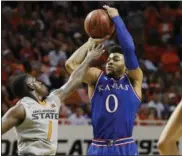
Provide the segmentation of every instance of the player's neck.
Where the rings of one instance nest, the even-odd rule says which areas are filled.
[[[43,100],[42,96],[41,96],[35,91],[33,91],[31,92],[36,101],[38,101],[38,102]]]
[[[113,79],[118,80],[119,80],[123,77],[124,73],[119,73],[114,75],[113,74]]]

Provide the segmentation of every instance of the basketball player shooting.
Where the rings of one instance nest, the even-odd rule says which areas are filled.
[[[91,47],[88,51],[88,55],[82,63],[72,74],[69,79],[67,83],[60,88],[54,91],[47,96],[48,92],[46,86],[44,85],[33,77],[28,75],[24,73],[17,76],[12,82],[12,91],[17,97],[21,98],[14,107],[8,110],[8,112],[3,116],[2,121],[2,134],[6,133],[9,130],[15,126],[17,134],[18,140],[18,154],[21,155],[55,155],[57,150],[58,121],[59,117],[59,111],[61,104],[65,99],[76,87],[81,82],[88,67],[90,62],[96,57],[98,57],[104,52],[103,45],[100,44],[96,46],[92,43]]]
[[[135,47],[132,38],[127,29],[121,17],[120,17],[117,9],[108,6],[104,6],[104,8],[107,12],[112,20],[114,24],[118,39],[120,43],[120,46],[116,46],[110,47],[109,52],[110,54],[107,61],[105,72],[103,72],[99,69],[94,67],[90,67],[84,77],[83,82],[88,83],[88,93],[91,103],[92,118],[92,122],[94,138],[88,150],[88,155],[138,155],[137,147],[134,140],[132,136],[135,118],[138,108],[141,102],[140,100],[142,96],[141,88],[143,76],[142,72],[139,66],[138,61],[135,54]],[[68,72],[73,72],[77,67],[85,58],[90,42],[101,42],[105,39],[93,39],[91,38],[82,46],[67,60],[66,65]],[[128,72],[125,71],[127,67]]]
[[[171,116],[169,120],[160,137],[158,143],[158,148],[161,155],[180,155],[179,150],[176,143],[182,136],[182,100],[178,105],[177,107]]]

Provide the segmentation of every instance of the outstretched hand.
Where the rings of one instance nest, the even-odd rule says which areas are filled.
[[[104,49],[104,45],[102,44],[97,44],[99,45],[93,44],[91,48],[89,49],[88,50],[87,57],[90,59],[96,59],[100,57],[105,51]]]
[[[107,12],[111,19],[112,18],[116,16],[119,16],[119,13],[117,9],[112,7],[107,6],[109,5],[104,5],[103,7]]]

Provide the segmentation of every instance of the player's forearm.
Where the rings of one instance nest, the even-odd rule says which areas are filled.
[[[4,134],[12,128],[14,126],[11,126],[11,121],[9,125],[9,122],[6,120],[2,119],[2,123],[1,134],[2,136]]]
[[[87,54],[87,51],[90,45],[89,46],[88,42],[87,42],[83,45],[73,53],[71,57],[66,61],[66,65],[65,65],[68,72],[71,73],[82,63],[85,58]]]
[[[75,69],[70,78],[76,82],[74,83],[81,83],[83,79],[87,69],[89,65],[92,60],[92,58],[86,57],[84,61]]]
[[[86,57],[84,61],[75,69],[77,70],[74,70],[69,79],[67,83],[59,89],[56,91],[61,100],[64,101],[67,96],[81,83],[83,79],[87,69],[91,61],[91,59],[87,57]]]
[[[136,56],[135,53],[135,48],[133,40],[124,23],[121,17],[120,16],[116,16],[112,18],[113,21],[115,25],[117,36],[120,43],[121,47],[122,48],[125,60],[125,63],[128,70],[133,70],[139,67],[138,61]]]

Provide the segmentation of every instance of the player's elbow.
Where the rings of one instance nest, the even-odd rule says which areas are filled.
[[[131,52],[131,51],[135,52],[135,46],[133,42],[130,43],[129,42],[125,48],[125,51]]]
[[[165,148],[165,141],[163,140],[159,140],[157,144],[158,149],[159,151],[163,151]]]
[[[165,138],[167,139],[159,139],[158,143],[157,144],[158,150],[162,152],[162,151],[166,151],[167,148],[169,148],[170,143],[169,139]]]

